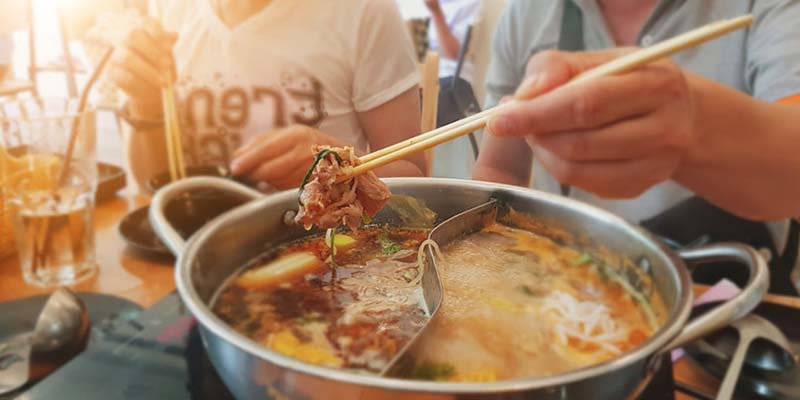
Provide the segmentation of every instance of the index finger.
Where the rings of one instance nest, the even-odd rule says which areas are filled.
[[[550,91],[567,83],[580,74],[632,51],[632,48],[615,48],[606,50],[571,53],[573,52],[553,51],[549,50],[540,52],[531,57],[526,65],[525,78],[516,90],[515,99],[529,99]]]
[[[671,73],[658,65],[650,65],[624,75],[603,77],[552,91],[532,99],[518,100],[499,111],[489,123],[490,131],[498,135],[541,135],[560,132],[598,128],[612,123],[646,114],[660,105],[663,101],[661,88],[671,83]]]

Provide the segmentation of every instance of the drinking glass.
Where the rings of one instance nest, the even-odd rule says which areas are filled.
[[[27,99],[0,103],[0,163],[5,181],[6,199],[10,206],[11,220],[23,277],[30,284],[42,287],[71,285],[88,278],[96,273],[94,225],[94,196],[97,184],[96,149],[96,119],[94,110],[78,111],[78,99]]]

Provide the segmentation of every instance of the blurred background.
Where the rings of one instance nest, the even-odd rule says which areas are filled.
[[[147,0],[0,0],[0,96],[77,97],[89,74],[107,47],[123,36],[136,23],[139,13],[146,12]],[[466,62],[471,64],[471,83],[478,106],[482,106],[484,94],[484,78],[489,61],[492,35],[506,0],[474,0],[479,4],[477,14],[471,24],[471,37],[464,56]],[[103,161],[125,166],[121,126],[115,112],[124,101],[114,88],[100,80],[91,101],[103,110],[99,116],[103,134],[98,137],[98,157]],[[433,159],[433,175],[438,176],[469,178],[474,161],[473,152],[467,138],[437,147]],[[403,16],[409,22],[420,21],[426,26],[430,24],[430,15],[423,0],[395,0]],[[411,33],[423,55],[428,43],[428,37],[432,32]]]
[[[117,0],[0,0],[0,95],[7,97],[77,97],[94,65],[115,36],[108,27],[116,25],[123,28],[122,20],[131,20],[138,11],[146,9],[146,0],[127,1]],[[101,82],[93,96],[93,103],[103,110],[98,116],[103,134],[98,136],[98,156],[101,161],[124,165],[120,126],[114,111],[119,101],[115,90]]]

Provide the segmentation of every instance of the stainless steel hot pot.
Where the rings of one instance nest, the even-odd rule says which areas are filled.
[[[232,330],[210,311],[209,302],[223,282],[250,259],[271,247],[304,235],[303,229],[286,226],[284,213],[297,208],[297,196],[295,190],[267,196],[232,182],[216,178],[191,178],[169,185],[157,194],[150,209],[150,219],[158,234],[178,257],[175,276],[177,288],[184,303],[197,319],[209,357],[225,383],[238,399],[532,399],[622,399],[632,397],[648,382],[663,356],[673,349],[728,324],[753,309],[768,289],[768,269],[762,257],[750,247],[737,244],[723,244],[675,253],[663,247],[644,231],[609,213],[573,200],[523,188],[465,180],[399,178],[386,180],[393,193],[410,195],[421,199],[443,219],[497,197],[513,208],[586,240],[601,244],[613,252],[635,261],[651,276],[669,311],[667,323],[643,345],[608,362],[550,377],[486,383],[445,383],[389,379],[307,364],[267,349]],[[252,201],[215,219],[185,243],[164,218],[163,209],[170,199],[191,190],[210,188],[229,191],[252,197]],[[751,281],[738,296],[698,318],[688,322],[693,296],[688,266],[716,260],[736,261],[749,267]]]

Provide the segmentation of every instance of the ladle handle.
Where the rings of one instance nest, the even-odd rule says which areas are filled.
[[[750,337],[743,337],[740,334],[740,341],[733,356],[716,397],[716,400],[729,400],[733,398],[737,382],[751,342]]]
[[[745,287],[733,298],[687,323],[681,333],[665,347],[665,352],[685,345],[726,326],[749,313],[758,305],[768,290],[769,280],[769,273],[767,263],[763,257],[754,249],[747,245],[732,243],[721,243],[694,249],[682,250],[678,252],[680,257],[691,267],[712,262],[725,261],[737,262],[747,266],[749,273],[749,279]]]
[[[174,182],[162,188],[156,192],[149,209],[149,220],[156,234],[176,256],[180,256],[183,252],[186,243],[182,236],[175,230],[165,216],[166,205],[173,199],[182,194],[199,189],[211,189],[238,194],[251,200],[263,197],[262,193],[243,185],[227,179],[212,177],[193,177]]]

